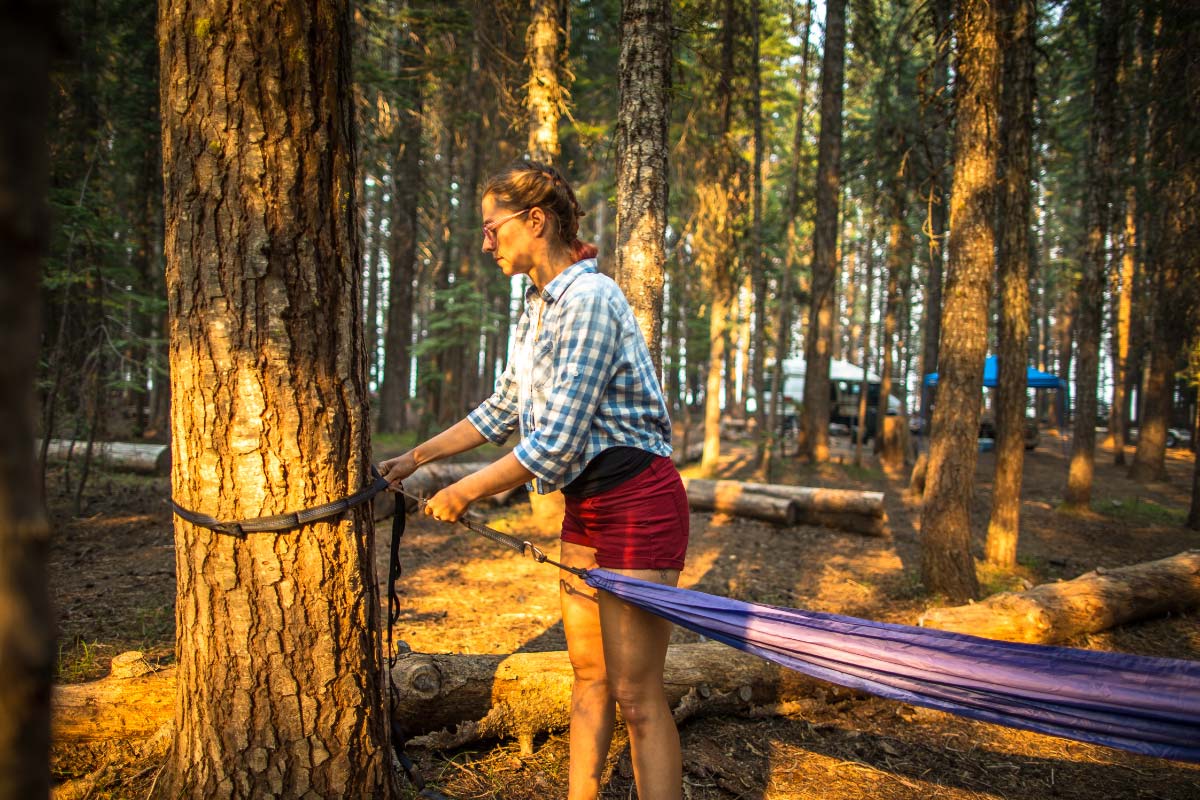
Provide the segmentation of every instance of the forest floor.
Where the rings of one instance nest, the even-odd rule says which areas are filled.
[[[695,717],[681,725],[687,798],[801,798],[911,800],[987,798],[1187,798],[1200,798],[1200,766],[1160,760],[973,721],[888,700],[815,697],[794,705],[785,717]],[[789,460],[776,480],[788,483],[885,491],[891,535],[880,539],[808,526],[787,528],[720,515],[694,512],[684,587],[747,600],[912,624],[927,607],[944,604],[919,585],[919,504],[906,496],[907,476],[889,477],[873,466],[854,467],[846,441],[835,439],[834,462],[817,468]],[[173,661],[174,557],[166,480],[108,473],[92,477],[82,516],[72,518],[60,471],[48,479],[54,530],[51,575],[59,626],[59,682],[79,682],[103,677],[116,654],[137,648],[161,666]],[[1184,528],[1194,458],[1185,450],[1168,451],[1168,480],[1147,485],[1130,482],[1105,448],[1099,450],[1092,512],[1072,515],[1060,510],[1068,448],[1050,433],[1026,460],[1018,570],[1000,573],[978,568],[985,594],[1078,575],[1087,571],[1161,558],[1200,546],[1200,534]],[[561,650],[564,645],[553,572],[457,528],[413,517],[404,543],[403,614],[396,633],[415,651],[473,653]],[[449,752],[410,751],[426,778],[449,798],[565,798],[568,744],[565,732],[538,738],[533,756],[521,756],[515,742],[489,742]],[[158,765],[111,747],[56,749],[52,766],[60,782],[102,769],[90,797],[143,798]],[[1200,613],[1123,627],[1069,643],[1078,647],[1200,660]],[[484,511],[492,525],[520,532],[549,553],[556,551],[557,532],[538,527],[525,502]],[[634,797],[625,732],[619,728],[607,767],[602,798]],[[995,462],[991,453],[979,457],[973,517],[976,552],[981,554]],[[724,477],[750,477],[753,450],[744,443],[725,443]],[[380,536],[377,564],[386,575],[386,537]],[[694,641],[694,634],[677,629],[675,641]]]

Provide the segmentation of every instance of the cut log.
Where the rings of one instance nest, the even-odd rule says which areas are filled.
[[[703,452],[703,440],[690,443],[686,448],[675,448],[672,454],[672,459],[676,466],[682,466],[687,463],[700,459]]]
[[[715,511],[792,526],[797,520],[797,509],[791,499],[745,491],[741,484],[735,481],[715,481],[684,478],[684,483],[690,507],[694,510]]]
[[[395,714],[408,737],[423,736],[415,743],[448,748],[483,738],[517,738],[525,747],[536,734],[567,727],[572,673],[565,651],[503,655],[435,655],[411,653],[399,659],[393,673],[398,695]],[[671,646],[664,671],[668,699],[678,719],[710,713],[745,713],[811,696],[850,697],[853,692],[810,678],[715,642]],[[60,746],[76,742],[150,736],[173,717],[175,670],[171,668],[133,679],[109,677],[96,682],[55,687],[53,706],[55,742]]]
[[[684,480],[691,508],[698,510],[713,510],[786,524],[806,524],[832,528],[870,535],[882,535],[887,532],[883,493],[806,487],[725,480],[706,480],[688,478]],[[789,504],[786,508],[779,501]]]
[[[170,473],[170,446],[163,444],[151,443],[101,442],[92,442],[92,462],[117,470],[124,470],[148,474],[166,475]],[[87,451],[87,442],[51,439],[47,448],[47,460],[53,462],[82,461]],[[40,453],[41,441],[36,441],[36,448]]]
[[[1043,584],[1021,593],[1000,593],[974,605],[930,609],[919,619],[922,626],[1010,641],[1043,644],[1063,642],[1081,634],[1098,632],[1119,625],[1173,613],[1189,611],[1200,607],[1200,550],[1191,550],[1163,559],[1115,569],[1098,569],[1069,581]]]

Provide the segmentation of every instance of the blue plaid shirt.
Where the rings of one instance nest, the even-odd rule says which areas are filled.
[[[518,323],[513,355],[492,396],[468,415],[468,419],[487,440],[501,445],[519,425],[522,440],[513,451],[519,462],[536,476],[530,487],[543,494],[562,488],[576,478],[593,458],[612,446],[633,446],[662,456],[671,455],[671,426],[665,402],[646,344],[625,296],[614,281],[598,272],[594,258],[574,263],[539,292],[533,286],[527,290],[525,310]]]

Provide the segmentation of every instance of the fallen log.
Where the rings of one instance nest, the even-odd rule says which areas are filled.
[[[882,535],[887,532],[882,493],[805,487],[724,480],[708,480],[684,478],[690,506],[697,510],[713,510],[785,524],[807,524],[871,535]]]
[[[1063,642],[1081,634],[1094,633],[1127,623],[1200,608],[1200,550],[1190,550],[1168,558],[1114,569],[1097,569],[1072,580],[1043,584],[1021,593],[1001,593],[973,605],[930,609],[921,616],[919,624],[933,628],[1016,642],[1047,644]]]
[[[527,748],[536,734],[567,728],[572,674],[565,651],[503,655],[408,654],[400,658],[392,672],[397,690],[396,719],[416,744],[449,748],[484,738],[516,738]],[[852,692],[802,675],[715,642],[670,646],[665,669],[665,684],[669,701],[677,720],[712,713],[748,713],[805,697],[853,696]],[[54,736],[57,745],[113,739],[135,739],[151,735],[174,717],[175,669],[169,668],[151,674],[128,678],[109,677],[95,682],[55,687],[53,702]]]
[[[423,465],[414,473],[403,481],[404,490],[408,493],[424,499],[432,496],[442,489],[475,472],[488,466],[490,462],[439,463]],[[379,494],[375,499],[374,518],[378,520],[389,518],[394,514],[396,494],[388,492]],[[507,502],[518,489],[512,489],[484,499],[477,502],[501,504]],[[417,501],[406,499],[406,507],[410,514],[417,508]]]
[[[91,458],[94,463],[115,469],[149,474],[166,475],[170,473],[170,446],[158,443],[93,442]],[[87,453],[88,442],[52,439],[47,445],[46,458],[50,462],[82,461]],[[37,441],[35,445],[40,450],[41,442]]]
[[[672,459],[676,466],[682,466],[687,463],[700,459],[703,452],[703,441],[696,441],[688,444],[685,449],[682,447],[673,449]]]
[[[737,481],[717,481],[683,478],[689,505],[694,510],[715,511],[787,525],[796,524],[798,513],[796,507],[791,499],[745,491]]]

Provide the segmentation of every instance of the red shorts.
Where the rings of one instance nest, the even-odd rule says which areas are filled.
[[[670,458],[658,457],[640,474],[609,490],[590,497],[567,497],[561,540],[595,549],[597,566],[610,569],[682,569],[688,542],[690,517],[686,494],[678,472]]]

